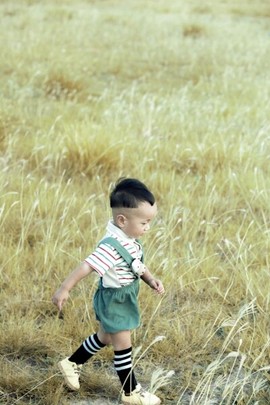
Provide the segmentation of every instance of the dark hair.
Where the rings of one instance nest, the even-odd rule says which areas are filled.
[[[132,178],[120,178],[117,182],[113,190],[110,195],[110,204],[111,208],[138,208],[139,202],[148,202],[152,207],[155,203],[155,198],[145,185],[140,181],[136,179]]]

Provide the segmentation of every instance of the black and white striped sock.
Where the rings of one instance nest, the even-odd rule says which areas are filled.
[[[102,344],[98,338],[97,333],[95,333],[87,338],[77,350],[69,357],[69,361],[74,362],[77,364],[83,364],[99,351],[101,349],[107,345]]]
[[[114,352],[114,366],[122,385],[124,390],[126,394],[128,394],[133,391],[136,387],[137,383],[134,372],[133,373],[132,366],[132,347],[129,348],[124,350]]]

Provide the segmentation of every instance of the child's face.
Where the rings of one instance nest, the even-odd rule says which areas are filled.
[[[155,217],[157,213],[157,206],[155,203],[152,207],[148,202],[143,202],[139,204],[138,208],[131,208],[125,209],[123,213],[118,216],[118,222],[117,224],[122,230],[126,235],[132,238],[139,238],[149,230],[151,222]]]

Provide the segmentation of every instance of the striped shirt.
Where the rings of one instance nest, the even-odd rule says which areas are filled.
[[[92,254],[89,255],[85,260],[98,274],[102,279],[102,285],[106,288],[119,288],[133,282],[136,277],[135,276],[127,263],[117,251],[116,249],[107,243],[101,243]],[[138,241],[133,238],[129,238],[122,230],[114,225],[112,221],[109,221],[107,228],[107,232],[103,239],[106,237],[115,237],[134,259],[142,259],[142,247]]]

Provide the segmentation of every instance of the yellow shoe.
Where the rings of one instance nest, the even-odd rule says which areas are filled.
[[[155,395],[150,393],[143,390],[140,384],[138,384],[135,390],[130,393],[130,395],[125,395],[127,394],[123,393],[121,398],[123,405],[157,405],[161,404],[161,400]]]
[[[78,365],[75,363],[70,361],[69,362],[68,357],[58,363],[58,366],[63,376],[68,387],[72,389],[73,390],[79,390],[80,386],[79,381],[79,377],[82,365]]]

